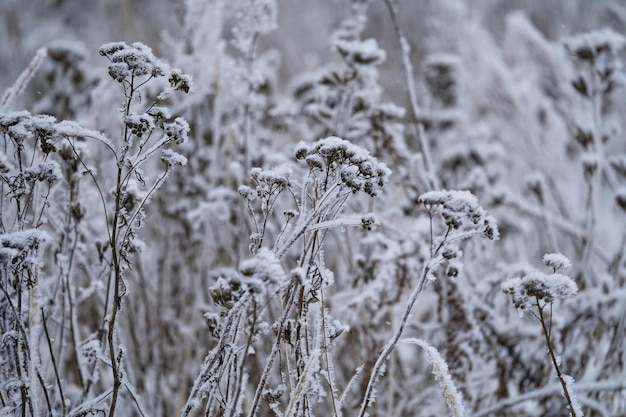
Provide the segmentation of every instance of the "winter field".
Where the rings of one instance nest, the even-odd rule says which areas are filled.
[[[626,75],[626,2],[619,0],[151,0],[1,0],[0,9],[0,416],[440,417],[626,417]]]

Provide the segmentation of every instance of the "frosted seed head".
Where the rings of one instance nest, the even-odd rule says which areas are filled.
[[[548,253],[543,256],[543,261],[546,266],[554,269],[555,271],[561,268],[567,268],[571,266],[571,263],[569,259],[560,253]]]

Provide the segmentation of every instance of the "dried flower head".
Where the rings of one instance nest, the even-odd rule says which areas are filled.
[[[495,219],[487,214],[485,210],[480,206],[476,197],[470,191],[443,190],[441,191],[433,191],[422,194],[418,199],[419,203],[424,204],[429,211],[441,207],[441,213],[447,226],[452,229],[472,229],[477,230],[489,239],[494,240],[498,238],[499,234]]]
[[[298,144],[296,151],[296,157],[300,160],[304,159],[310,169],[326,169],[337,173],[339,182],[354,192],[362,191],[371,196],[376,196],[379,189],[388,181],[391,171],[386,165],[370,155],[368,151],[348,141],[335,136],[331,136],[317,141],[313,145]]]
[[[548,253],[543,256],[542,260],[546,266],[552,268],[555,272],[561,268],[567,268],[571,266],[570,260],[566,257],[560,253]]]
[[[547,303],[551,303],[555,300],[560,299],[564,299],[573,297],[577,294],[578,288],[575,282],[570,278],[564,275],[558,274],[551,274],[547,275],[537,271],[533,271],[520,278],[518,277],[507,280],[501,286],[503,292],[511,296],[514,304],[517,309],[524,310],[530,308],[538,300],[542,300]]]

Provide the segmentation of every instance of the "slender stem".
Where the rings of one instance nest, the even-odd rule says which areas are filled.
[[[119,233],[121,232],[119,222],[121,211],[123,183],[123,172],[124,162],[129,146],[128,142],[130,134],[126,122],[124,125],[124,142],[123,149],[117,163],[117,179],[115,197],[115,208],[113,216],[112,230],[110,240],[114,272],[113,289],[113,300],[111,308],[111,314],[108,325],[108,343],[112,374],[113,378],[113,384],[110,408],[108,416],[114,417],[119,393],[119,389],[122,383],[119,367],[115,353],[115,328],[117,315],[121,302],[120,287],[122,283],[122,265],[120,257],[120,249],[117,243]],[[134,93],[134,73],[129,88],[124,115],[129,116],[131,109],[131,105]]]
[[[67,409],[63,388],[59,374],[59,370],[53,350],[52,343],[48,330],[46,323],[46,319],[44,315],[43,307],[41,310],[42,320],[43,329],[45,334],[47,343],[56,380],[63,409],[63,416],[67,415],[68,410]]]
[[[429,147],[422,124],[421,118],[419,114],[419,106],[417,101],[416,90],[413,78],[413,68],[410,59],[410,46],[404,35],[398,23],[396,5],[392,4],[392,0],[385,0],[386,5],[394,28],[395,34],[401,50],[403,68],[413,123],[414,134],[420,146],[424,162],[424,166],[428,175],[429,184],[433,189],[438,188],[437,179],[433,172],[434,168],[431,157]]]
[[[550,336],[550,332],[547,325],[544,317],[543,310],[545,306],[541,306],[538,297],[536,300],[536,305],[538,309],[540,322],[541,322],[544,336],[545,337],[551,359],[559,380],[565,396],[567,400],[570,413],[572,417],[577,417],[575,409],[572,402],[570,394],[562,373],[551,342]]]
[[[421,293],[425,285],[427,276],[430,269],[430,264],[426,264],[423,268],[419,278],[418,284],[413,291],[404,312],[399,326],[392,338],[387,343],[383,348],[376,361],[369,380],[361,406],[358,417],[364,417],[369,407],[374,400],[374,390],[384,366],[389,356],[399,341],[410,316],[411,311],[418,297]]]

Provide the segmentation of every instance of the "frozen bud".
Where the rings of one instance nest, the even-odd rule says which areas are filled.
[[[457,267],[457,265],[453,265],[451,264],[447,266],[446,271],[446,275],[449,277],[453,277],[453,278],[458,276],[460,271],[459,270]]]
[[[50,160],[24,170],[24,176],[25,180],[30,181],[39,181],[41,182],[46,181],[51,184],[57,181],[62,178],[61,170],[59,164],[55,161]]]
[[[335,47],[339,54],[351,65],[358,64],[363,65],[374,64],[374,65],[382,63],[386,57],[385,51],[379,48],[375,39],[368,39],[364,41],[358,40],[337,40],[335,43]]]
[[[373,227],[374,226],[380,224],[380,223],[374,214],[370,213],[371,214],[364,215],[361,219],[361,226],[366,230],[371,231]]]
[[[273,168],[265,170],[258,167],[255,167],[250,170],[250,177],[258,183],[264,186],[260,188],[266,188],[270,190],[276,189],[281,190],[291,187],[290,177],[293,171],[291,166],[287,164],[284,164]]]
[[[162,162],[166,164],[169,168],[177,165],[187,165],[187,158],[180,154],[170,149],[164,149],[161,153],[161,158]]]
[[[324,164],[323,160],[321,156],[317,154],[313,154],[306,157],[305,161],[307,164],[311,169],[319,169],[321,170],[323,168]]]
[[[209,288],[209,294],[215,303],[228,309],[232,308],[241,295],[242,285],[241,280],[234,276],[226,278],[222,277],[218,278],[217,282]]]
[[[297,146],[296,148],[295,155],[298,160],[302,160],[303,159],[307,156],[309,151],[308,147],[305,143],[301,141]]]
[[[188,93],[192,87],[192,83],[191,76],[183,73],[180,69],[173,69],[170,73],[168,80],[170,84],[175,91],[183,91],[184,93]]]
[[[188,138],[188,134],[190,130],[189,126],[186,120],[181,117],[177,117],[174,122],[168,123],[164,123],[163,126],[166,136],[178,144],[184,143]]]
[[[251,188],[247,186],[243,185],[238,188],[238,191],[239,195],[245,199],[250,202],[254,200],[256,197],[256,192]]]
[[[128,47],[128,45],[124,42],[113,42],[102,45],[99,50],[99,54],[102,56],[110,56],[114,54],[116,52],[124,49]]]
[[[151,132],[155,127],[153,117],[148,114],[131,114],[124,117],[124,122],[125,124],[131,132],[133,134],[139,137],[143,137],[143,134]]]
[[[296,210],[291,209],[283,212],[284,215],[287,220],[288,221],[295,217],[298,213]]]
[[[216,339],[220,337],[222,331],[222,327],[219,321],[220,317],[219,314],[212,312],[208,312],[203,315],[205,319],[207,325],[212,336]]]
[[[161,120],[170,118],[171,114],[168,108],[164,107],[156,106],[154,106],[148,110],[147,114],[158,120],[159,119]]]
[[[450,260],[456,258],[459,253],[459,250],[457,246],[451,245],[450,245],[443,250],[442,255],[444,258]]]
[[[498,228],[496,222],[494,218],[489,216],[484,219],[484,224],[482,230],[483,235],[491,240],[498,240],[500,236]]]
[[[251,253],[256,254],[262,243],[263,239],[263,238],[262,234],[258,233],[252,233],[249,238],[249,249]]]

